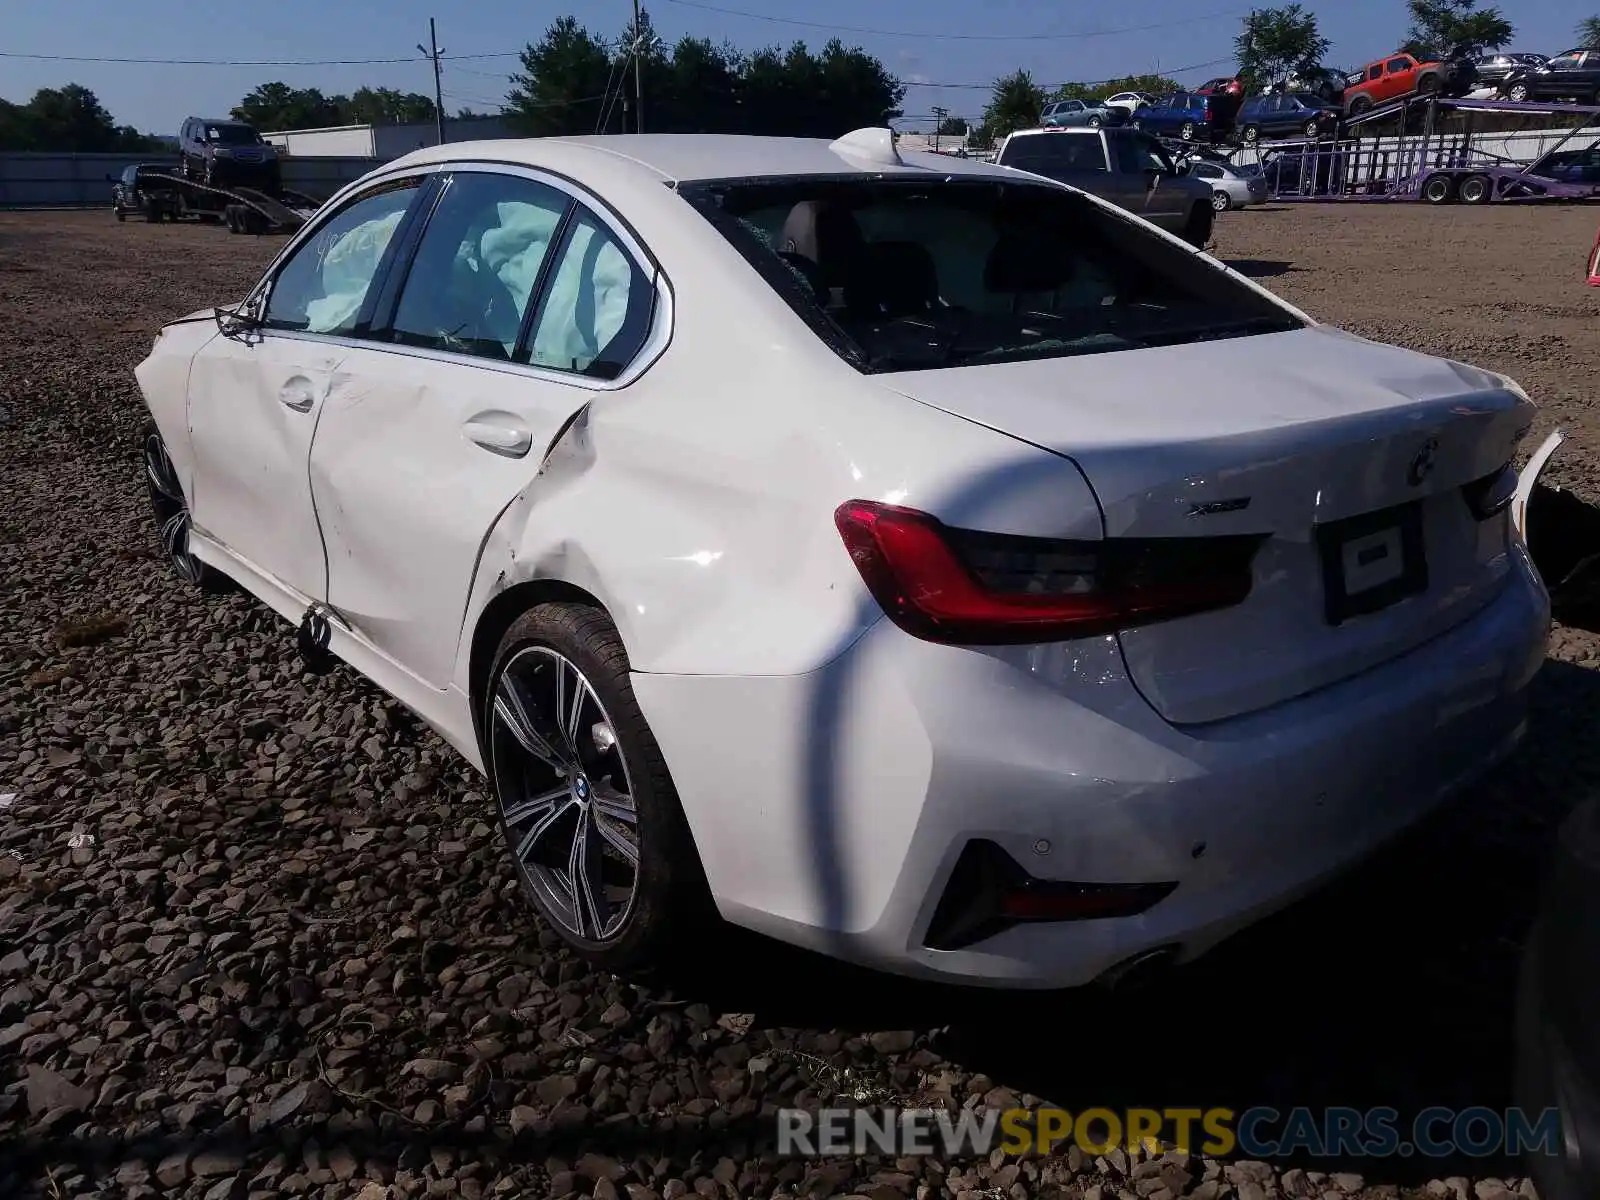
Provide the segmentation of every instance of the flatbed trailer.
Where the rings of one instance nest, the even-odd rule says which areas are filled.
[[[1267,172],[1271,199],[1282,201],[1373,201],[1476,204],[1506,202],[1579,202],[1600,200],[1600,180],[1565,180],[1534,172],[1539,165],[1573,140],[1600,141],[1600,106],[1411,96],[1382,106],[1345,123],[1345,132],[1332,139],[1262,142],[1255,147],[1264,165],[1273,158],[1286,165]],[[1491,114],[1498,118],[1562,117],[1577,122],[1569,129],[1551,133],[1528,162],[1486,151],[1473,141],[1487,135],[1475,126],[1479,116]],[[1446,129],[1441,117],[1460,115],[1460,129]],[[1385,135],[1370,132],[1392,122],[1403,132]]]
[[[204,221],[224,223],[232,234],[288,233],[299,229],[321,205],[322,201],[295,190],[280,188],[272,192],[236,184],[221,186],[201,183],[175,174],[140,175],[140,185],[145,194],[146,221],[175,220],[191,217]]]

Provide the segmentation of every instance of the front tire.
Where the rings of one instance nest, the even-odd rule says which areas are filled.
[[[1180,140],[1187,142],[1193,141],[1196,135],[1197,129],[1196,125],[1192,122],[1185,122],[1180,126],[1179,133]]]
[[[1512,101],[1518,103],[1527,102],[1530,97],[1529,89],[1526,85],[1518,83],[1507,90],[1507,98]]]
[[[1454,181],[1449,175],[1437,174],[1428,178],[1422,189],[1423,198],[1428,204],[1439,205],[1449,203],[1454,199],[1455,189]]]
[[[626,652],[612,623],[600,609],[570,602],[536,606],[514,621],[500,641],[481,706],[485,764],[516,875],[540,915],[576,952],[603,969],[626,973],[659,967],[693,934],[702,934],[710,904],[698,856],[661,751],[634,697]]]
[[[1253,145],[1259,140],[1260,134],[1259,128],[1253,125],[1247,125],[1242,131],[1241,135],[1243,142],[1247,145]]]
[[[162,437],[154,423],[149,423],[143,432],[143,459],[147,489],[164,555],[172,571],[188,585],[208,595],[229,590],[230,582],[224,575],[195,557],[189,549],[190,517],[188,507],[176,471]]]

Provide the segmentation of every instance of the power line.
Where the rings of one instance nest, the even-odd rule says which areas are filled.
[[[699,0],[667,0],[671,4],[732,16],[843,33],[851,33],[875,36],[916,38],[928,40],[980,41],[1028,41],[1081,39],[1151,31],[1246,14],[1249,9],[1232,9],[1150,24],[1112,29],[1058,33],[1037,32],[1022,34],[947,34],[908,30],[893,30],[839,25],[751,12],[704,3]]]
[[[197,60],[55,55],[0,51],[0,58],[42,61],[141,65],[251,67],[298,67],[414,64],[427,61],[427,57],[411,57],[340,60]],[[520,51],[508,51],[441,56],[441,61],[461,61],[519,57]]]
[[[901,83],[909,88],[992,90],[996,81],[953,83],[901,79]],[[1067,80],[1057,84],[1042,84],[1036,85],[1046,91],[1051,91],[1069,84],[1085,87],[1095,87],[1133,77],[1132,73],[1100,80]],[[1166,69],[1161,72],[1152,72],[1166,75],[1179,75],[1187,72],[1226,64],[1235,61],[1231,56]]]

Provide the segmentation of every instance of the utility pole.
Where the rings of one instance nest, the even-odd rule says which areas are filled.
[[[948,112],[947,108],[935,105],[931,108],[935,119],[935,126],[933,140],[933,150],[938,152],[940,132],[945,118]]]
[[[644,132],[642,105],[642,62],[643,46],[639,0],[633,0],[633,17],[635,85],[636,130],[640,133]]]
[[[441,74],[440,62],[443,51],[437,45],[435,19],[430,16],[430,48],[418,44],[418,49],[432,61],[435,89],[436,115],[436,132],[437,144],[442,145],[444,141],[444,121],[442,103]]]

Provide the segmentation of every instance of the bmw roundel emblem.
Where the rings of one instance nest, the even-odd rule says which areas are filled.
[[[1414,487],[1420,485],[1433,470],[1439,445],[1437,438],[1429,438],[1409,463],[1407,475],[1408,483]]]

